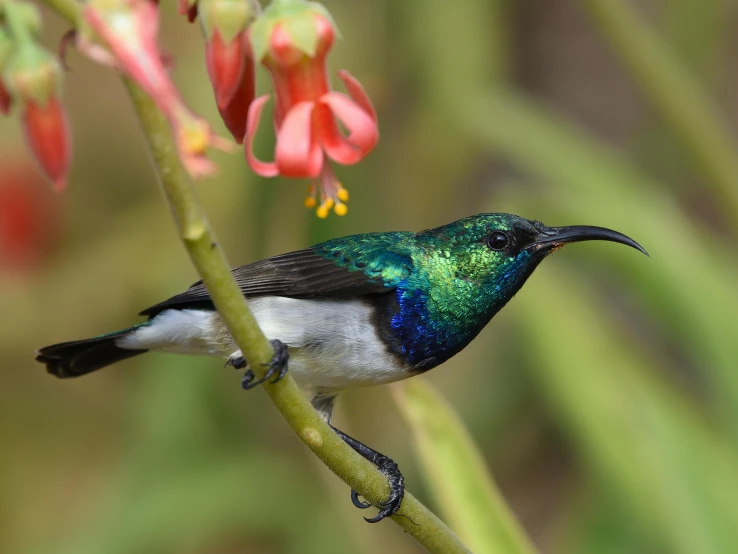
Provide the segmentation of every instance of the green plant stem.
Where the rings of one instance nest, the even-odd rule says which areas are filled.
[[[263,375],[273,353],[271,346],[259,327],[230,271],[229,266],[200,206],[190,177],[180,162],[166,119],[150,98],[131,80],[124,77],[123,82],[131,98],[142,127],[162,189],[173,213],[182,240],[215,305],[240,349],[257,376]],[[289,374],[276,384],[265,384],[264,389],[282,415],[305,445],[337,475],[362,496],[374,504],[382,503],[389,493],[386,479],[374,466],[357,454],[341,440],[311,406]],[[435,553],[463,553],[469,551],[445,524],[410,494],[406,493],[399,514],[391,517],[394,521],[429,551]],[[71,20],[76,22],[79,6],[72,0],[47,0],[49,5]]]
[[[738,221],[738,160],[735,140],[725,123],[727,119],[713,103],[698,81],[680,62],[664,41],[652,30],[626,1],[600,0],[581,0],[601,30],[610,41],[615,52],[640,84],[643,90],[690,155],[708,179],[705,184],[711,187],[719,197],[731,221]]]

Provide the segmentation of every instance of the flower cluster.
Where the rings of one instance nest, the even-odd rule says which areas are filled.
[[[253,155],[252,148],[262,109],[269,96],[263,96],[255,100],[249,110],[246,146],[247,159],[255,172],[263,176],[281,175],[314,179],[306,205],[310,207],[317,205],[318,217],[326,217],[331,208],[339,215],[346,214],[347,191],[336,178],[329,160],[345,165],[355,164],[366,156],[378,142],[379,136],[375,111],[362,86],[346,70],[338,73],[350,95],[330,90],[326,67],[326,56],[333,44],[336,32],[329,13],[314,3],[289,1],[275,3],[269,6],[262,17],[253,24],[250,35],[255,58],[267,68],[271,76],[275,92],[274,123],[277,135],[274,162],[263,163]],[[347,137],[340,131],[339,122],[349,131]]]
[[[220,116],[236,142],[244,145],[245,157],[252,170],[262,177],[280,176],[311,179],[306,207],[317,207],[317,216],[326,217],[331,211],[344,216],[348,194],[335,175],[331,162],[349,166],[360,161],[376,146],[379,136],[375,110],[361,84],[346,71],[337,72],[348,94],[331,90],[325,61],[338,32],[328,12],[319,4],[302,0],[273,0],[263,11],[256,0],[179,0],[179,11],[192,22],[198,19],[204,36],[206,65]],[[160,50],[157,39],[159,24],[159,0],[88,0],[82,6],[74,35],[78,50],[97,62],[110,66],[133,80],[149,95],[169,121],[180,158],[190,174],[196,177],[212,174],[217,168],[207,156],[209,148],[231,150],[233,143],[216,135],[207,121],[189,110],[168,73],[168,57]],[[41,21],[34,7],[19,0],[1,0],[0,13],[0,113],[8,115],[13,105],[18,103],[29,146],[57,189],[64,189],[69,169],[71,149],[67,120],[60,100],[62,69],[55,57],[36,42]],[[273,119],[276,136],[273,161],[261,161],[254,153],[255,139],[264,106],[271,95],[255,97],[255,64],[261,64],[269,71],[275,96]]]
[[[362,86],[346,70],[338,73],[349,95],[331,90],[326,67],[326,58],[336,37],[336,28],[328,12],[319,4],[302,0],[275,0],[252,22],[251,18],[259,11],[249,0],[199,0],[196,4],[186,3],[181,12],[191,14],[194,6],[199,14],[207,41],[206,60],[218,107],[225,124],[239,143],[245,143],[246,158],[253,171],[264,177],[282,176],[311,179],[310,194],[305,203],[307,207],[317,207],[317,216],[326,218],[332,208],[337,215],[345,215],[348,193],[335,176],[330,160],[345,165],[355,164],[366,156],[379,141],[376,112]],[[275,94],[273,121],[276,134],[274,162],[263,162],[254,155],[253,146],[262,110],[270,95],[254,98],[254,63],[260,63],[269,71]],[[346,136],[341,130],[341,124],[347,131]]]
[[[6,0],[0,4],[0,19],[3,23],[0,27],[0,114],[8,116],[16,103],[19,112],[27,143],[43,171],[51,180],[56,191],[65,189],[71,156],[71,143],[67,118],[61,102],[61,91],[62,71],[54,55],[39,44],[37,40],[41,25],[39,14],[33,5],[10,0]]]

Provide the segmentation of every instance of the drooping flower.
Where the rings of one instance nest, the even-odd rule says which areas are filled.
[[[157,42],[159,15],[158,6],[149,0],[90,0],[82,10],[83,21],[90,27],[82,26],[78,35],[78,48],[92,59],[115,68],[127,74],[149,95],[169,120],[181,160],[189,172],[196,177],[214,173],[216,168],[213,162],[206,157],[207,150],[211,147],[228,150],[229,142],[215,135],[207,121],[191,112],[184,103],[166,70]],[[107,49],[94,42],[95,35],[101,39]]]
[[[332,207],[339,216],[345,214],[348,194],[336,177],[328,159],[343,165],[355,164],[364,158],[377,144],[379,137],[376,114],[370,100],[360,83],[345,70],[337,73],[348,91],[348,95],[330,90],[326,67],[326,56],[332,46],[336,32],[328,13],[318,4],[301,0],[280,0],[270,5],[250,29],[250,39],[255,58],[270,71],[276,95],[274,118],[276,134],[275,162],[262,162],[253,155],[253,144],[263,106],[269,99],[268,95],[257,98],[249,109],[246,139],[246,157],[253,170],[261,176],[270,177],[279,175],[314,179],[306,206],[311,207],[318,205],[317,216],[326,217]],[[340,128],[339,123],[349,132],[345,136]]]
[[[206,65],[215,95],[217,107],[226,126],[239,144],[243,142],[246,129],[248,109],[255,96],[255,79],[254,62],[247,34],[247,27],[258,9],[251,0],[199,0],[200,19],[206,39]]]
[[[43,170],[52,180],[55,190],[62,191],[65,187],[71,161],[71,142],[66,114],[60,101],[62,71],[58,63],[53,55],[33,42],[24,41],[19,43],[8,63],[3,75],[4,82],[8,85],[12,97],[21,103],[21,119],[27,142]]]

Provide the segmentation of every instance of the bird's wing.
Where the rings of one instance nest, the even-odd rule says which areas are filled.
[[[300,298],[331,297],[335,298],[387,293],[395,289],[396,284],[411,271],[412,262],[409,256],[380,249],[374,243],[368,253],[356,245],[342,245],[336,240],[311,248],[269,258],[236,268],[232,272],[243,294],[247,296],[273,295]],[[205,286],[199,281],[183,292],[144,310],[139,314],[152,317],[164,310],[171,308],[212,308],[212,302]]]

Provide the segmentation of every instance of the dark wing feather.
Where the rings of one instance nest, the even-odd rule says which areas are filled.
[[[231,270],[244,296],[271,295],[300,298],[321,297],[345,297],[387,293],[394,290],[394,286],[387,286],[381,278],[370,278],[361,270],[349,270],[318,254],[312,249],[306,249],[259,261]],[[164,310],[171,308],[202,307],[213,308],[212,302],[205,286],[199,281],[186,291],[142,311],[140,315],[154,316]]]

